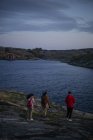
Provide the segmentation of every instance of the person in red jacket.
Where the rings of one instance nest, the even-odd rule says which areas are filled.
[[[67,97],[66,96],[65,100],[67,107],[67,120],[72,121],[71,116],[72,116],[72,112],[74,107],[75,99],[71,92],[69,90]]]

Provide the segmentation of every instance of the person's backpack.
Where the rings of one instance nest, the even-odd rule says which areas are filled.
[[[31,98],[27,100],[27,107],[32,107],[32,99]]]

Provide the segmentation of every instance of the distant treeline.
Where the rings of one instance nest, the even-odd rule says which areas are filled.
[[[19,48],[5,47],[0,46],[0,59],[5,60],[10,59],[14,58],[12,59],[19,60],[23,60],[27,59],[40,58],[42,57],[42,53],[41,55],[42,52],[42,49],[41,48],[37,48],[30,50],[32,49],[23,49]]]
[[[77,49],[69,50],[43,50],[42,48],[26,49],[16,48],[8,47],[4,47],[0,46],[0,60],[20,60],[41,59],[57,60],[74,65],[80,66],[84,67],[93,68],[93,48],[81,49],[75,50]]]

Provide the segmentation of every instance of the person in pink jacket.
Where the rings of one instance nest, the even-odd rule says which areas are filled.
[[[67,96],[66,96],[65,100],[67,107],[67,120],[72,121],[71,116],[72,116],[72,112],[74,107],[75,101],[75,99],[71,92],[69,91]]]
[[[27,105],[28,111],[27,120],[31,120],[32,122],[33,118],[32,116],[33,112],[35,103],[34,95],[33,94],[29,94],[31,95],[28,95],[27,100]]]

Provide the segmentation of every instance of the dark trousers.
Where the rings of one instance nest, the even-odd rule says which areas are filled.
[[[72,115],[73,108],[71,108],[67,107],[67,118],[69,118],[70,119]]]

